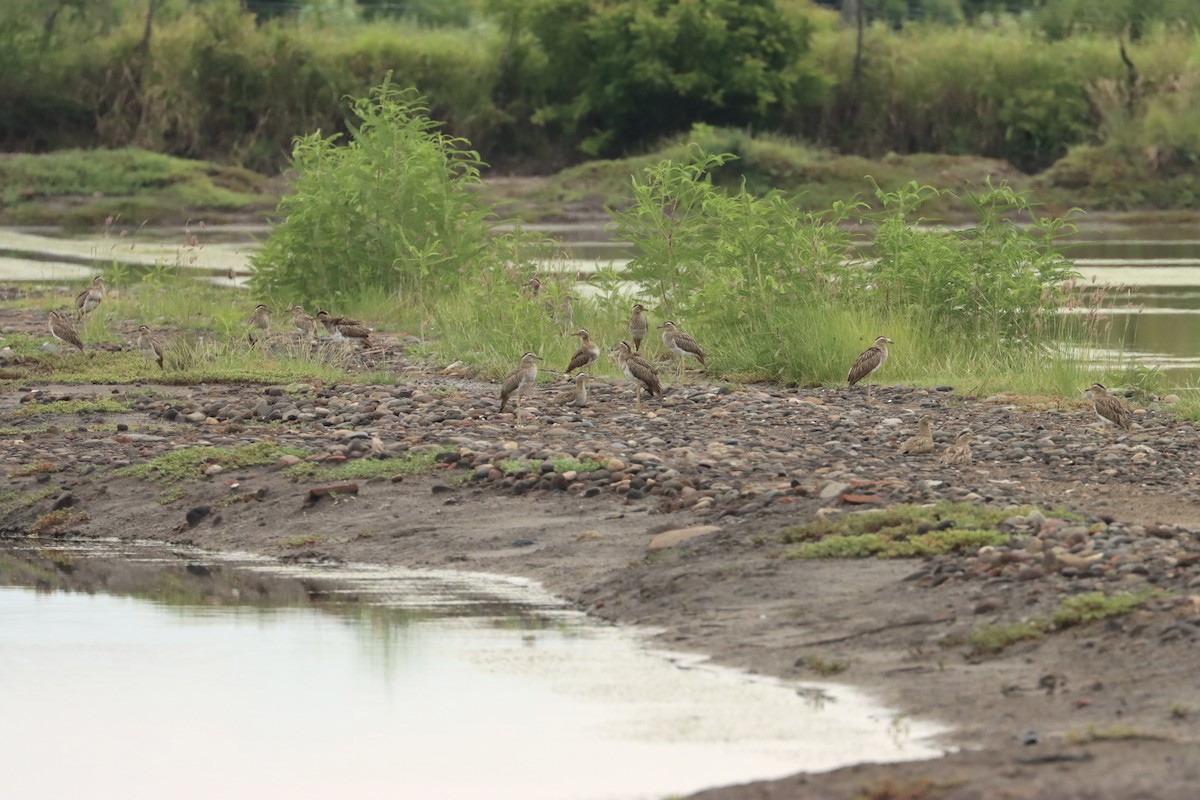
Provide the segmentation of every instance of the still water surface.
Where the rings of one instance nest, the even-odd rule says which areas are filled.
[[[302,568],[236,556],[202,564],[199,554],[152,546],[110,548],[100,560],[89,544],[37,550],[0,545],[0,749],[5,797],[287,797],[538,798],[647,798],[862,761],[931,757],[943,752],[922,740],[938,730],[932,725],[903,719],[840,686],[802,689],[666,657],[622,629],[591,624],[530,583],[499,578],[364,567],[341,569]]]

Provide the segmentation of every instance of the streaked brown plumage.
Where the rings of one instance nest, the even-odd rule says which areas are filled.
[[[255,338],[253,329],[259,329],[269,336],[270,320],[268,307],[264,304],[259,303],[255,308],[247,323],[252,330],[246,335],[251,346],[256,345],[259,340]]]
[[[77,318],[81,319],[88,313],[95,309],[100,303],[103,298],[103,278],[100,276],[95,276],[91,285],[82,291],[76,296],[75,301],[77,312]]]
[[[532,352],[525,352],[517,369],[507,375],[501,384],[500,395],[500,412],[504,412],[509,398],[515,395],[516,399],[516,410],[519,415],[521,402],[526,393],[535,384],[537,375],[537,361],[542,359]]]
[[[853,386],[883,366],[888,357],[887,344],[893,343],[891,339],[881,335],[875,339],[874,344],[858,356],[848,374],[847,379],[848,385]]]
[[[679,374],[682,375],[687,355],[697,358],[702,367],[706,367],[706,357],[703,350],[691,335],[678,330],[674,322],[666,321],[657,327],[663,329],[662,339],[665,347],[680,357],[679,364]]]
[[[49,311],[49,330],[53,337],[63,343],[74,347],[83,353],[84,347],[81,338],[69,319],[53,311]]]
[[[581,372],[576,375],[573,385],[559,393],[552,401],[557,405],[571,405],[577,407],[584,407],[588,405],[589,399],[587,386],[589,378],[587,373]]]
[[[663,392],[657,373],[649,363],[633,352],[632,347],[627,341],[621,341],[618,347],[618,361],[625,375],[635,384],[636,402],[640,407],[640,396],[643,389],[649,392],[652,396],[662,398]]]
[[[355,319],[347,317],[335,317],[323,310],[317,310],[316,319],[332,334],[335,330],[336,326],[340,325],[363,326],[363,323]]]
[[[323,310],[319,310],[316,317],[325,327],[335,341],[343,341],[356,339],[362,342],[364,348],[372,346],[369,337],[371,329],[359,321],[348,317],[333,317]]]
[[[1097,416],[1103,423],[1117,427],[1124,431],[1131,431],[1131,420],[1129,412],[1124,403],[1118,398],[1109,393],[1107,389],[1100,383],[1094,383],[1090,388],[1093,407]]]
[[[289,309],[293,315],[293,323],[303,336],[309,338],[316,336],[316,323],[313,317],[304,312],[302,306],[298,305],[294,305]]]
[[[902,454],[926,454],[934,451],[934,442],[931,430],[932,417],[927,414],[921,417],[919,421],[919,429],[917,434],[907,439],[900,446],[898,451]]]
[[[569,374],[578,370],[588,368],[597,361],[600,351],[600,347],[591,341],[589,333],[586,329],[581,329],[570,335],[579,337],[581,341],[580,347],[574,354],[564,372]]]
[[[161,370],[164,368],[163,357],[163,351],[161,345],[152,335],[148,326],[144,325],[139,325],[138,332],[137,348],[143,355],[156,361]]]
[[[958,434],[954,444],[946,448],[938,463],[947,464],[961,465],[970,464],[972,460],[972,453],[970,445],[970,441],[973,435],[971,431],[965,430]]]
[[[265,331],[269,330],[270,325],[269,310],[265,304],[257,304],[248,322],[250,326]]]
[[[648,322],[644,314],[645,308],[640,303],[633,305],[628,326],[629,335],[635,351],[640,352],[640,345],[647,335],[649,327]]]

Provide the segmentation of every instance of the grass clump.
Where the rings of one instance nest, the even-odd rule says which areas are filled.
[[[827,517],[785,529],[780,535],[785,544],[800,544],[786,553],[790,558],[860,558],[874,556],[888,558],[916,557],[1008,543],[1009,536],[995,529],[1001,521],[1015,514],[1028,513],[1031,509],[1006,510],[961,503],[942,502],[932,505],[903,504],[886,509],[852,513]],[[1051,511],[1048,515],[1071,519],[1075,515]]]
[[[122,413],[130,410],[130,404],[126,401],[109,398],[90,400],[66,400],[47,403],[27,403],[12,411],[12,416],[28,416],[44,414],[78,414],[101,413]]]
[[[561,473],[572,471],[579,473],[585,473],[605,468],[605,464],[591,459],[578,459],[562,457],[551,459],[555,473]],[[540,471],[543,462],[520,459],[505,459],[496,466],[503,472],[510,475],[523,472]]]
[[[334,465],[325,465],[308,462],[297,464],[286,469],[285,474],[297,480],[315,480],[324,481],[346,479],[368,480],[378,478],[409,477],[428,473],[434,469],[437,455],[445,450],[436,450],[422,453],[409,453],[400,458],[347,460]]]
[[[1044,638],[1047,628],[1043,620],[1028,621],[982,626],[971,631],[967,638],[970,655],[993,655],[1001,652],[1011,645],[1021,641],[1035,641]]]
[[[16,467],[9,471],[9,477],[27,477],[39,474],[48,473],[56,473],[66,469],[63,465],[50,462],[40,462]]]
[[[1153,740],[1164,740],[1169,738],[1163,735],[1145,731],[1130,726],[1114,725],[1098,727],[1090,723],[1084,730],[1072,730],[1067,732],[1065,739],[1068,744],[1079,745],[1100,741]]]
[[[967,642],[970,646],[969,655],[995,655],[1018,641],[1042,639],[1045,634],[1097,621],[1131,613],[1150,601],[1171,599],[1172,595],[1159,589],[1148,589],[1135,593],[1123,592],[1107,595],[1101,592],[1086,593],[1064,599],[1050,619],[1038,618],[1027,621],[983,626],[975,629],[968,635]]]
[[[63,508],[39,516],[31,525],[28,532],[33,536],[59,532],[80,524],[90,519],[85,512],[76,512],[69,509]]]
[[[929,778],[923,777],[906,780],[889,777],[863,785],[849,800],[938,800],[957,784],[951,783],[940,783]]]
[[[30,492],[25,492],[18,490],[14,490],[0,494],[0,513],[7,514],[17,510],[31,506],[45,499],[55,495],[61,491],[59,487],[49,486]]]
[[[326,537],[315,534],[308,534],[291,537],[283,541],[283,546],[291,548],[297,548],[315,545],[324,542]]]
[[[1122,592],[1110,595],[1099,592],[1092,592],[1078,595],[1064,599],[1052,619],[1053,624],[1058,630],[1131,613],[1150,601],[1170,599],[1171,595],[1161,590],[1149,589],[1136,593]]]
[[[148,461],[119,469],[114,474],[118,476],[130,476],[168,483],[172,483],[187,479],[197,479],[201,477],[205,468],[214,464],[230,469],[269,464],[286,454],[302,456],[307,453],[301,449],[281,446],[268,442],[257,442],[230,448],[203,446],[176,449]]]
[[[842,673],[849,667],[850,663],[847,659],[826,658],[820,655],[813,654],[804,656],[799,660],[799,665],[811,670],[821,676],[830,676]]]

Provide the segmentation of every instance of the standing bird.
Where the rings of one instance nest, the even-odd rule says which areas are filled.
[[[618,361],[625,375],[634,382],[636,390],[636,403],[640,409],[640,396],[643,388],[653,397],[663,398],[663,391],[657,374],[649,363],[634,353],[630,344],[625,341],[621,341],[618,350]]]
[[[1126,432],[1131,431],[1131,420],[1128,410],[1125,405],[1118,397],[1114,396],[1100,383],[1093,383],[1090,389],[1092,402],[1095,413],[1102,423],[1117,427]]]
[[[531,352],[524,352],[519,367],[508,375],[503,380],[500,391],[500,412],[503,413],[507,405],[508,399],[515,394],[516,398],[516,412],[519,418],[520,407],[523,397],[535,383],[538,370],[536,362],[542,358]]]
[[[859,355],[853,364],[848,374],[847,379],[849,386],[853,386],[863,379],[868,377],[877,370],[887,361],[888,355],[887,345],[894,342],[890,338],[881,335],[876,338],[874,344]],[[868,399],[870,399],[871,391],[871,385],[868,379]]]
[[[75,303],[77,310],[77,318],[82,320],[85,315],[95,309],[100,303],[103,298],[104,291],[103,284],[104,282],[102,276],[95,276],[91,285],[79,293],[75,299]]]
[[[706,358],[703,350],[693,337],[677,329],[676,325],[670,321],[666,321],[657,327],[663,329],[662,340],[666,348],[680,357],[678,375],[682,376],[684,369],[684,362],[689,355],[698,359],[702,367],[706,367]]]
[[[598,359],[600,352],[600,347],[591,341],[589,333],[586,329],[581,329],[570,335],[579,337],[581,341],[579,349],[573,355],[567,368],[563,371],[567,374],[591,367]]]
[[[645,310],[644,306],[639,303],[633,305],[628,326],[629,335],[635,350],[640,353],[640,345],[645,338],[648,332],[648,322],[644,314]]]
[[[160,344],[152,335],[149,327],[141,324],[138,328],[137,348],[143,355],[156,361],[160,369],[164,369],[163,356],[163,350]]]
[[[590,376],[586,373],[580,371],[575,378],[574,385],[560,392],[553,400],[554,405],[569,405],[577,407],[587,407],[589,400],[587,385]]]
[[[900,446],[898,451],[902,454],[926,454],[934,451],[934,442],[931,430],[932,417],[926,413],[919,419],[919,429],[917,434],[907,439]]]
[[[64,344],[72,346],[83,352],[84,348],[81,338],[69,319],[54,311],[49,311],[49,330],[53,337]]]
[[[305,313],[303,309],[300,305],[294,305],[289,309],[293,315],[293,324],[300,332],[303,338],[311,339],[316,337],[316,323],[313,317]]]
[[[371,329],[358,320],[346,317],[333,317],[323,310],[318,310],[316,319],[322,323],[335,341],[360,340],[364,348],[372,347],[369,337]]]
[[[266,305],[261,303],[256,306],[252,315],[248,322],[250,328],[256,328],[268,335],[270,326],[269,310]],[[247,335],[251,345],[258,343],[254,337],[253,330]]]
[[[954,444],[947,448],[939,460],[940,464],[954,464],[961,465],[970,464],[972,460],[972,454],[970,442],[973,435],[971,431],[965,430],[958,434]]]

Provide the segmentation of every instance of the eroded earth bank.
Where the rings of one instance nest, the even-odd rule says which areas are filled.
[[[795,680],[837,680],[864,688],[907,715],[950,722],[956,732],[945,744],[965,749],[938,761],[860,767],[702,793],[710,798],[1195,798],[1200,777],[1200,528],[1194,428],[1155,403],[1138,409],[1130,434],[1098,429],[1085,403],[1052,404],[910,387],[820,390],[714,384],[698,374],[668,385],[665,400],[636,406],[631,388],[597,380],[589,407],[566,409],[549,404],[558,387],[539,387],[521,420],[499,412],[496,385],[395,359],[395,385],[183,386],[162,385],[72,386],[26,380],[0,397],[0,455],[7,475],[0,520],[4,537],[123,537],[250,551],[296,560],[368,562],[484,571],[532,577],[600,619],[661,628],[664,647],[707,653],[721,663]],[[934,418],[934,454],[902,457],[897,449],[926,412]],[[975,432],[972,464],[941,465],[939,456],[964,427]]]

